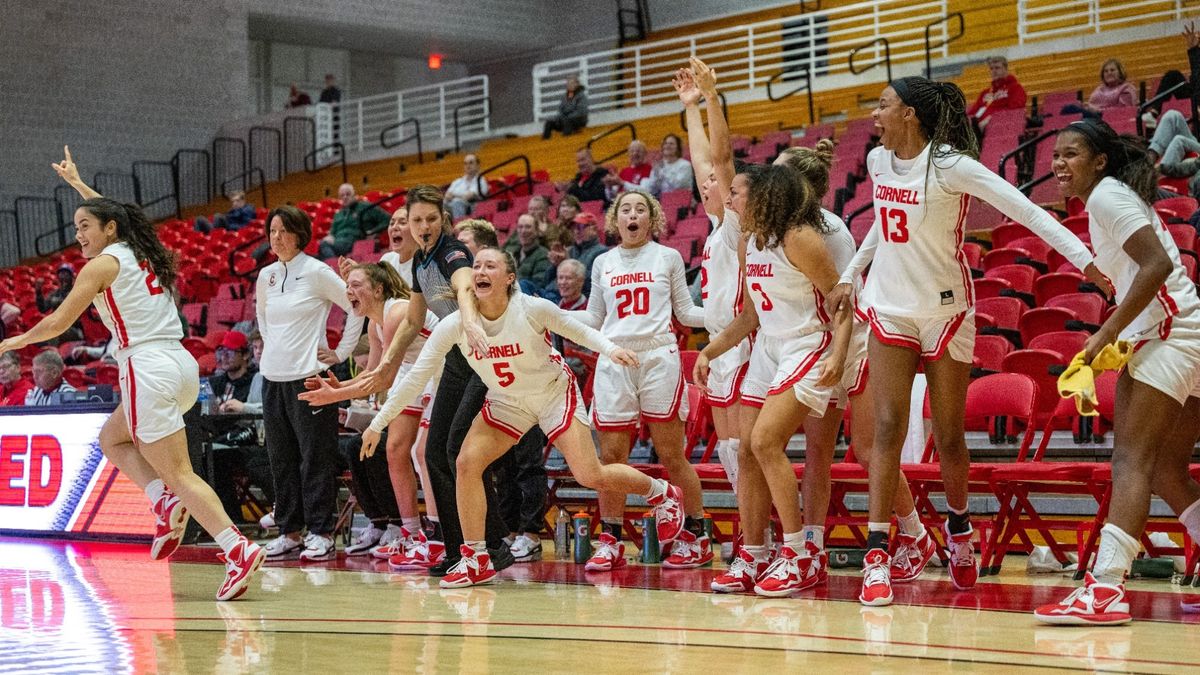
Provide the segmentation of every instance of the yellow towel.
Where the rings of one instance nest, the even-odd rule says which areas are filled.
[[[1059,376],[1057,384],[1059,395],[1064,398],[1074,398],[1078,412],[1084,416],[1096,416],[1097,399],[1095,389],[1095,375],[1101,372],[1120,369],[1125,365],[1133,353],[1132,346],[1126,341],[1118,341],[1117,343],[1106,345],[1089,364],[1085,363],[1085,353],[1081,351],[1074,357],[1066,370]]]

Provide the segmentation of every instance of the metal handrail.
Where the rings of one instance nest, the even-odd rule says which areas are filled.
[[[261,163],[256,156],[255,149],[256,145],[254,142],[255,134],[264,134],[273,135],[275,139],[275,149],[277,173],[276,180],[282,180],[286,172],[283,163],[284,159],[283,146],[283,134],[281,130],[275,127],[261,126],[250,126],[248,131],[249,145],[249,156],[248,162],[250,167],[261,167]]]
[[[415,140],[417,145],[418,163],[423,163],[423,149],[421,133],[420,122],[418,118],[414,116],[388,126],[382,129],[379,136],[379,143],[382,148],[387,149],[399,146],[410,141]],[[386,135],[390,132],[409,124],[412,124],[415,129],[414,133],[391,142],[386,141]]]
[[[233,182],[257,175],[259,182],[259,187],[261,199],[261,208],[268,208],[265,174],[263,170],[259,167],[254,167],[236,176],[234,176],[222,182],[220,192],[223,197],[228,195],[227,188]]]
[[[5,266],[18,264],[21,260],[20,239],[20,230],[15,209],[4,209],[0,211],[0,216],[8,215],[8,218],[0,218],[0,223],[6,223],[11,224],[12,232],[12,238],[15,245],[10,250],[7,246],[0,250],[0,264]]]
[[[1020,144],[1015,148],[1001,157],[998,169],[998,174],[1007,181],[1006,171],[1008,161],[1014,157],[1026,152],[1030,149],[1035,147],[1047,138],[1056,135],[1059,130],[1055,129],[1042,132],[1041,134]]]
[[[211,181],[214,186],[217,184],[218,178],[217,173],[220,153],[218,153],[218,149],[221,145],[230,144],[240,147],[241,153],[241,161],[240,170],[244,172],[248,165],[248,152],[247,145],[244,139],[234,137],[222,136],[218,136],[213,139],[212,144]]]
[[[1032,189],[1038,185],[1054,177],[1055,175],[1053,171],[1051,171],[1032,179],[1027,182],[1017,186],[1017,189],[1027,196],[1031,193]]]
[[[177,195],[182,192],[182,171],[181,167],[182,157],[186,154],[198,154],[204,156],[204,174],[205,184],[203,198],[199,203],[207,203],[212,201],[213,195],[213,188],[212,177],[213,169],[212,156],[209,150],[201,148],[181,148],[172,157],[171,162],[177,177]],[[182,209],[182,195],[179,200]]]
[[[348,182],[348,173],[346,161],[346,153],[344,145],[340,142],[334,142],[314,149],[304,156],[304,167],[306,172],[311,173],[316,173],[332,165],[332,163],[317,167],[316,164],[316,156],[328,150],[335,149],[338,151],[343,183]]]
[[[812,86],[812,75],[808,64],[801,64],[778,71],[767,81],[767,92],[769,100],[773,102],[778,102],[802,91],[807,92],[809,119],[810,124],[816,123],[815,111]],[[805,81],[803,85],[783,94],[776,96],[773,90],[774,83],[790,73],[801,73]]]
[[[116,199],[108,194],[112,190],[106,190],[102,188],[102,179],[109,178],[132,179],[133,193],[134,191],[132,202],[141,204],[141,194],[140,183],[135,175],[118,172],[108,171],[98,171],[94,175],[91,185],[96,191]]]
[[[820,8],[820,0],[813,0],[812,7],[808,7],[808,3],[804,0],[800,0],[799,4],[801,13],[813,11],[818,11]]]
[[[874,206],[874,202],[872,201],[864,204],[848,215],[844,217],[844,221],[848,229],[855,218],[865,212],[873,210]]]
[[[965,34],[965,24],[962,12],[955,12],[937,20],[925,25],[924,34],[924,48],[925,62],[926,66],[925,71],[927,78],[932,78],[932,65],[931,52],[933,48],[938,48],[943,47],[960,38]],[[958,25],[958,32],[951,37],[947,37],[944,41],[936,45],[931,45],[930,41],[931,37],[931,29],[940,24],[949,22],[952,19],[957,19]]]
[[[484,115],[489,121],[492,108],[491,96],[484,96],[478,98],[463,102],[453,108],[452,114],[455,144],[455,152],[461,152],[460,127],[459,115],[462,109],[482,103],[486,103],[486,111]]]
[[[256,248],[262,243],[262,239],[255,239],[243,243],[229,250],[227,260],[227,264],[230,275],[238,278],[249,279],[257,275],[259,271],[272,262],[269,255],[264,255],[262,259],[257,261],[255,267],[243,273],[237,273],[234,263],[236,254],[251,248]]]
[[[299,122],[307,126],[308,136],[307,140],[309,147],[316,147],[316,122],[311,118],[303,116],[287,116],[282,121],[282,126],[284,131],[283,138],[283,153],[285,165],[284,170],[284,174],[288,173],[286,162],[289,161],[290,155],[288,151],[290,143],[289,140],[291,136],[289,124],[293,124]]]
[[[32,228],[38,223],[22,223],[21,215],[22,211],[21,207],[22,203],[39,203],[44,205],[53,204],[55,213],[52,219],[53,225],[52,229],[35,236],[34,242],[35,246],[35,255],[47,255],[37,250],[36,245],[39,237],[46,234],[58,234],[61,248],[66,246],[66,240],[63,231],[63,224],[61,220],[61,209],[57,200],[49,197],[31,196],[18,196],[14,201],[14,218],[17,228],[17,235],[18,251],[21,251],[22,230],[27,234],[32,233]]]
[[[892,74],[890,41],[885,37],[880,37],[862,45],[856,48],[849,53],[848,60],[848,65],[852,74],[858,75],[881,64],[886,66],[887,82],[891,82],[893,78]],[[864,66],[860,68],[856,67],[855,58],[858,53],[882,43],[884,50],[884,57]]]
[[[524,166],[525,178],[503,188],[494,193],[488,195],[487,199],[493,199],[507,192],[511,192],[521,185],[528,185],[531,192],[534,184],[532,177],[531,163],[528,157],[524,154],[520,154],[509,158],[478,173],[481,180],[485,174],[515,162],[522,162]]]
[[[721,104],[722,112],[728,124],[729,116],[727,102],[724,93],[718,91],[718,96]],[[685,131],[687,130],[686,123],[686,110],[680,110],[679,117],[680,127]]]
[[[178,198],[179,186],[178,172],[175,164],[169,161],[159,161],[139,160],[132,163],[132,174],[137,182],[139,189],[139,205],[144,209],[171,199],[175,200],[175,207],[173,211],[178,219],[182,216]],[[154,167],[152,166],[165,167],[171,172],[171,187],[169,192],[150,201],[145,201],[145,195],[141,194],[141,189],[142,182],[137,173],[139,167]]]
[[[69,245],[68,241],[67,232],[74,232],[75,226],[73,222],[68,224],[62,224],[55,229],[39,234],[34,240],[34,251],[36,255],[40,257],[50,255],[57,251],[64,249]],[[57,240],[55,246],[45,249],[42,248],[43,241],[52,237]]]
[[[1138,106],[1136,117],[1136,128],[1139,136],[1145,136],[1145,131],[1142,116],[1149,109],[1171,97],[1177,90],[1191,86],[1191,82],[1186,80],[1162,92]],[[1197,103],[1195,95],[1191,96],[1192,116],[1193,123],[1196,124],[1197,112]]]
[[[589,138],[586,146],[589,151],[596,142],[617,132],[623,129],[628,128],[631,134],[630,140],[637,140],[637,135],[636,126],[631,122],[625,122],[598,133]],[[596,164],[602,164],[621,155],[624,150],[599,159],[594,159]]]

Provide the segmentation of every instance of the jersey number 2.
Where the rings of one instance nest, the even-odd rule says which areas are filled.
[[[616,293],[618,318],[624,318],[631,315],[645,315],[649,313],[650,296],[649,287],[636,287],[632,289],[618,289]]]
[[[909,239],[909,232],[907,228],[907,213],[902,209],[890,209],[885,206],[880,208],[880,216],[884,241],[895,243],[906,243]],[[891,222],[891,228],[895,229],[889,229],[889,219]]]
[[[498,379],[498,384],[502,387],[509,387],[515,380],[515,375],[509,370],[510,366],[509,362],[493,362],[493,368],[494,372]]]
[[[138,266],[147,274],[145,282],[149,293],[152,296],[164,293],[162,286],[159,285],[156,274],[149,267],[147,261],[141,261]]]

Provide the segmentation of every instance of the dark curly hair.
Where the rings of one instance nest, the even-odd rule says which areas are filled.
[[[1103,175],[1112,177],[1126,184],[1147,204],[1153,204],[1157,197],[1158,186],[1156,169],[1149,157],[1143,140],[1134,136],[1120,135],[1103,120],[1086,118],[1071,123],[1059,131],[1059,135],[1073,133],[1081,138],[1093,154],[1103,154],[1108,158]]]
[[[156,229],[138,206],[131,204],[123,204],[114,200],[102,197],[84,200],[78,208],[84,209],[100,221],[101,226],[115,221],[118,239],[129,245],[139,263],[145,263],[157,278],[159,285],[175,296],[177,275],[175,254],[165,248],[157,236]]]
[[[756,244],[760,250],[779,246],[790,229],[808,226],[823,234],[829,230],[821,213],[819,198],[808,179],[801,173],[786,165],[750,165],[742,173],[748,182],[748,193],[743,226],[756,236]]]

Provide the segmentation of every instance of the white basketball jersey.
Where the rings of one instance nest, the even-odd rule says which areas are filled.
[[[759,331],[766,336],[777,337],[798,337],[828,329],[829,320],[824,308],[824,297],[805,274],[796,269],[786,257],[782,244],[776,247],[759,250],[756,237],[751,236],[747,246],[745,275],[749,294],[748,300],[754,303],[760,322]]]
[[[488,354],[480,354],[469,347],[465,335],[458,342],[460,350],[467,355],[467,360],[486,386],[490,397],[516,400],[543,394],[561,377],[570,375],[570,371],[551,344],[550,335],[545,326],[538,325],[526,310],[527,303],[537,302],[552,305],[549,301],[529,297],[521,292],[512,297],[504,314],[494,321],[481,317],[484,330],[488,337]]]
[[[402,357],[402,363],[413,363],[416,359],[432,331],[436,326],[438,322],[437,316],[427,309],[424,324]],[[396,303],[404,301],[399,298],[390,298],[385,300],[383,313],[385,317]],[[384,340],[382,324],[376,324],[375,329],[381,342],[385,342],[384,347],[386,351],[387,344]]]
[[[139,263],[129,245],[122,241],[105,246],[100,255],[111,255],[119,264],[118,274],[109,287],[95,297],[93,303],[104,324],[114,336],[117,352],[151,341],[169,340],[180,341],[183,337],[182,323],[171,294],[159,285],[157,277],[146,263]]]
[[[598,283],[593,283],[592,294],[601,293],[606,311],[601,330],[603,335],[614,341],[625,339],[647,339],[671,334],[673,275],[678,273],[684,286],[682,257],[675,250],[651,241],[636,249],[617,247],[600,255],[594,262],[594,267],[599,270],[597,277]]]
[[[911,163],[897,159],[892,151],[880,146],[868,153],[867,165],[873,185],[875,227],[879,228],[878,245],[863,293],[863,304],[881,313],[907,317],[938,318],[963,312],[974,303],[972,276],[962,248],[965,222],[970,195],[950,193],[938,183],[936,167],[930,166],[931,144],[927,145]],[[936,160],[942,164],[952,164],[956,158],[950,157]]]
[[[704,246],[701,268],[701,296],[704,309],[705,329],[713,336],[725,329],[741,310],[745,277],[738,258],[738,249],[741,233],[736,214],[730,209],[725,209],[725,220],[720,223],[713,222],[715,228],[709,235]]]

